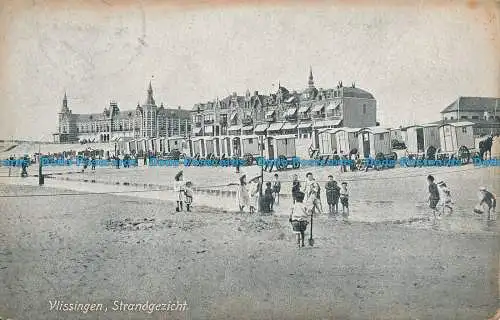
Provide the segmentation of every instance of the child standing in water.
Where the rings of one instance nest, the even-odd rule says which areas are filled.
[[[447,186],[442,180],[438,184],[439,190],[441,191],[442,197],[440,196],[442,203],[442,214],[446,213],[445,212],[445,209],[448,208],[450,212],[448,213],[450,214],[454,213],[453,212],[451,194],[451,192]]]
[[[190,208],[192,204],[193,198],[193,192],[191,188],[192,184],[190,181],[187,181],[185,187],[185,196],[186,208],[188,212],[190,212]]]
[[[296,201],[292,208],[292,212],[289,218],[289,221],[292,225],[293,230],[297,235],[297,243],[299,248],[304,246],[305,231],[307,228],[308,223],[309,211],[303,202],[305,194],[299,191],[296,196]]]
[[[183,211],[183,204],[185,196],[185,184],[183,180],[183,172],[179,171],[176,175],[175,177],[174,190],[177,194],[177,204],[176,211],[178,212]]]

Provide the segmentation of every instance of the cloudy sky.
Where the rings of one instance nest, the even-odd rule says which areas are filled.
[[[190,6],[189,8],[151,1],[87,1],[83,4],[35,0],[3,1],[0,13],[0,138],[51,139],[51,133],[55,132],[63,93],[67,91],[70,107],[74,113],[101,112],[110,100],[116,100],[122,110],[134,108],[138,101],[144,103],[148,83],[151,78],[157,102],[191,109],[193,104],[225,96],[233,90],[243,95],[247,89],[269,94],[279,82],[290,90],[301,90],[307,86],[309,66],[313,69],[316,86],[325,88],[334,87],[340,79],[349,86],[354,80],[358,86],[374,94],[378,104],[378,119],[383,125],[394,126],[438,120],[440,111],[459,96],[499,96],[499,20],[492,8],[476,6],[442,5],[382,6],[358,5],[354,7],[334,2],[296,5],[275,4]]]

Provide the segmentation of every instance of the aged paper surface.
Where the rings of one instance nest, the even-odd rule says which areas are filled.
[[[499,239],[496,203],[500,190],[497,178],[500,153],[500,38],[499,5],[493,1],[313,1],[81,1],[5,0],[0,3],[0,299],[0,319],[499,319]]]

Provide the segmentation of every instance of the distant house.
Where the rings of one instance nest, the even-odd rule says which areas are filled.
[[[500,134],[500,114],[499,112],[500,98],[484,97],[459,97],[443,110],[441,112],[443,123],[462,121],[469,121],[474,123],[474,135],[496,134]]]

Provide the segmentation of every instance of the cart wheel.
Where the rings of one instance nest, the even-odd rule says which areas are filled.
[[[429,146],[427,149],[426,153],[425,158],[429,160],[434,160],[436,159],[436,155],[437,149],[433,146]]]
[[[398,157],[396,152],[392,152],[390,156],[391,160],[397,161]]]
[[[292,161],[293,170],[294,169],[299,169],[300,167],[300,161]]]
[[[309,238],[308,242],[309,244],[309,246],[314,246],[314,239],[313,238]]]
[[[375,159],[378,160],[384,160],[385,158],[384,154],[379,152],[378,154],[377,152]]]
[[[463,146],[461,146],[458,151],[458,158],[461,160],[462,164],[466,164],[469,163],[470,157],[470,152],[467,147]]]

